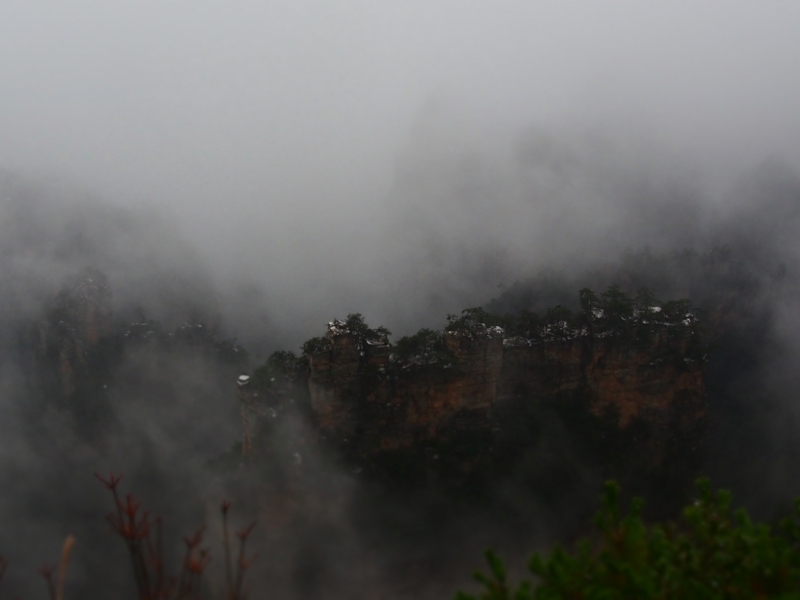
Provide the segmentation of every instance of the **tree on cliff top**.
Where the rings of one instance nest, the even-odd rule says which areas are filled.
[[[600,305],[604,313],[605,318],[610,327],[619,327],[632,319],[634,312],[634,300],[629,296],[618,285],[613,285],[600,295]]]
[[[387,344],[391,333],[388,329],[382,326],[371,328],[365,321],[363,317],[360,313],[350,313],[344,321],[336,319],[332,322],[330,326],[336,326],[336,330],[342,333],[348,333],[355,337],[359,344],[367,342],[380,343]],[[303,355],[313,354],[330,350],[331,346],[330,341],[330,329],[327,336],[314,337],[306,341],[301,347]]]
[[[595,292],[588,288],[582,288],[579,292],[579,303],[581,311],[587,318],[591,318],[595,311],[599,309],[599,300]]]
[[[490,327],[498,326],[507,331],[514,329],[517,324],[517,319],[512,315],[502,315],[490,313],[481,307],[463,309],[461,315],[453,314],[447,314],[447,323],[445,327],[445,331],[470,330],[479,325]]]
[[[382,326],[373,329],[366,324],[363,317],[360,313],[352,313],[347,316],[345,322],[346,326],[350,333],[363,340],[388,342],[388,338],[392,332]]]
[[[544,318],[546,333],[555,339],[563,341],[572,337],[573,328],[575,325],[575,317],[571,310],[561,305],[558,305],[547,310]]]
[[[306,360],[289,351],[276,351],[271,354],[263,365],[255,370],[250,380],[250,386],[259,389],[265,389],[271,387],[276,381],[282,384],[287,383],[292,383],[301,378],[306,366]]]
[[[395,357],[398,362],[406,364],[413,363],[427,365],[434,364],[448,368],[454,366],[456,361],[445,345],[443,332],[424,328],[413,335],[400,338],[395,345]]]

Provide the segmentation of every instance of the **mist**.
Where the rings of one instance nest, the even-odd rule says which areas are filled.
[[[242,438],[234,376],[259,366],[274,349],[295,350],[334,318],[357,312],[399,336],[443,324],[446,314],[489,303],[502,310],[575,302],[579,287],[642,281],[665,296],[689,296],[701,309],[714,290],[697,275],[681,273],[677,256],[687,248],[702,254],[726,246],[749,287],[742,328],[759,348],[744,358],[723,352],[711,368],[714,415],[704,469],[763,515],[800,490],[790,468],[800,451],[796,434],[797,301],[800,211],[800,40],[800,8],[793,3],[681,2],[647,4],[416,2],[383,7],[368,2],[259,5],[145,1],[126,7],[82,0],[68,4],[7,2],[0,7],[0,273],[0,482],[0,550],[13,565],[2,586],[31,598],[45,591],[34,570],[54,557],[67,533],[94,545],[76,552],[72,586],[85,596],[129,588],[123,548],[103,527],[107,501],[92,472],[125,471],[127,485],[170,521],[175,539],[212,517],[214,504],[239,484],[209,473],[207,467]],[[363,533],[384,517],[399,528],[420,516],[368,505],[379,497],[312,443],[304,447],[305,486],[289,515],[244,513],[272,524],[260,540],[285,552],[255,577],[288,597],[316,597],[332,584],[343,598],[373,590],[397,598],[421,593],[396,583],[430,556],[402,539],[376,540]],[[36,334],[51,317],[54,297],[89,267],[103,273],[113,294],[113,322],[120,331],[139,332],[132,324],[158,322],[158,335],[211,331],[202,343],[242,352],[227,363],[192,341],[159,349],[155,361],[147,345],[116,353],[100,403],[78,407],[53,398],[51,382],[37,379]],[[523,553],[558,538],[572,519],[512,486],[497,493],[525,519],[523,527],[478,513],[451,519],[430,547],[453,548],[452,555],[421,574],[431,598],[449,594],[468,577],[486,543]],[[306,425],[292,419],[276,438],[291,459]],[[664,263],[664,278],[635,268],[637,252]],[[739,377],[727,377],[740,359],[750,361]],[[593,486],[597,474],[586,471],[582,485]]]

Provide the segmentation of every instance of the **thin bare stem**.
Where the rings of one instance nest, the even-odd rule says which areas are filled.
[[[191,547],[187,547],[186,552],[181,571],[176,591],[176,599],[181,600],[184,596],[185,589],[186,583],[186,578],[189,573],[189,564],[190,556],[192,551]]]
[[[156,519],[156,570],[157,590],[165,590],[165,579],[164,564],[163,545],[162,522],[161,516]]]
[[[64,589],[67,569],[72,549],[76,540],[74,536],[70,535],[65,540],[63,545],[58,577],[58,584],[56,592],[56,600],[64,600]]]
[[[192,590],[192,585],[193,574],[199,575],[206,564],[202,564],[204,556],[201,551],[201,558],[199,562],[193,561],[193,556],[194,550],[198,547],[202,540],[202,533],[206,526],[202,526],[192,537],[183,537],[186,547],[186,554],[182,568],[176,596],[179,600]]]
[[[239,555],[237,563],[237,570],[236,583],[234,593],[232,600],[242,600],[242,588],[244,580],[244,575],[249,565],[245,555],[246,543],[249,536],[255,526],[255,522],[252,522],[249,526],[242,530],[237,532],[237,536],[240,540]]]
[[[117,488],[121,477],[110,473],[108,478],[95,474],[112,494],[117,511],[107,515],[107,520],[126,543],[131,559],[139,600],[180,600],[203,597],[207,592],[202,576],[211,559],[208,549],[200,548],[204,526],[195,532],[193,536],[184,538],[186,549],[178,578],[167,575],[164,558],[162,522],[160,517],[151,521],[148,511],[140,510],[140,504],[133,495],[127,494],[123,500]],[[222,504],[226,562],[226,600],[237,600],[241,598],[243,574],[248,565],[244,553],[244,543],[255,524],[236,534],[242,542],[236,579],[232,573],[231,553],[227,517],[227,511],[231,503],[225,500]],[[62,563],[65,569],[69,554],[66,550],[62,555]],[[63,593],[57,597],[51,596],[51,600],[63,600]]]
[[[43,577],[47,583],[49,596],[51,600],[56,600],[56,596],[55,583],[53,578],[54,566],[45,564],[40,567],[39,572]]]
[[[227,520],[227,514],[231,504],[227,499],[222,502],[221,508],[223,523],[223,535],[225,558],[226,584],[226,600],[233,600],[233,592],[234,594],[231,560],[230,544]]]

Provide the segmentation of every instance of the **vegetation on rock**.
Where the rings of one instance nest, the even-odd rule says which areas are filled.
[[[360,313],[350,313],[344,322],[345,328],[360,341],[386,342],[391,333],[388,329],[382,326],[373,329],[366,324],[363,317]]]
[[[655,329],[673,328],[677,325],[682,325],[682,335],[694,336],[699,331],[698,320],[692,312],[691,303],[687,300],[658,301],[649,289],[641,288],[633,298],[617,285],[613,285],[599,295],[586,287],[579,291],[579,309],[577,313],[562,304],[548,308],[542,316],[531,310],[523,310],[516,314],[491,312],[482,307],[466,308],[459,314],[448,314],[443,330],[422,329],[412,335],[402,337],[393,344],[393,361],[401,365],[423,364],[453,367],[456,361],[446,346],[444,337],[447,333],[464,332],[471,334],[497,327],[501,328],[503,337],[523,340],[530,344],[552,341],[564,341],[587,335],[610,336],[622,336],[634,333],[640,341],[647,341]],[[363,348],[365,342],[389,344],[390,331],[384,327],[370,328],[359,313],[352,313],[344,321],[336,320],[331,323],[332,331],[352,334]],[[332,347],[329,336],[309,338],[302,346],[303,356],[329,351]],[[696,344],[698,358],[704,354],[697,335]]]
[[[451,366],[455,363],[455,359],[446,347],[443,332],[424,328],[413,335],[400,338],[394,345],[394,353],[396,361],[402,364],[410,364]]]
[[[290,351],[276,351],[271,354],[262,366],[254,370],[253,374],[249,382],[250,386],[256,389],[266,389],[271,387],[277,382],[283,384],[290,384],[296,382],[303,376],[305,369],[305,359],[297,356],[296,354]]]

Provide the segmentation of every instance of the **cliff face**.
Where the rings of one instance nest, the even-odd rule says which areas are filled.
[[[74,395],[91,377],[104,350],[103,343],[112,334],[112,294],[107,278],[102,272],[90,268],[70,278],[54,299],[45,318],[39,324],[39,354],[47,362],[53,363],[58,374],[57,394],[65,399]]]
[[[67,278],[57,293],[47,300],[38,319],[21,325],[30,401],[27,406],[33,416],[54,409],[70,415],[79,434],[87,441],[101,443],[113,436],[122,399],[152,398],[171,406],[188,398],[225,397],[228,379],[240,369],[247,354],[232,341],[219,339],[214,330],[198,322],[185,323],[170,331],[140,313],[136,322],[124,322],[113,314],[113,296],[109,278],[97,269],[87,268]]]
[[[389,344],[367,342],[338,325],[328,331],[329,348],[308,354],[310,403],[321,433],[363,455],[385,450],[407,449],[434,439],[452,439],[481,432],[502,435],[504,421],[537,405],[582,412],[582,418],[619,432],[642,430],[645,438],[640,446],[652,465],[661,463],[668,444],[695,433],[702,425],[707,410],[703,378],[704,361],[698,359],[691,322],[677,325],[638,325],[619,335],[607,332],[598,335],[585,329],[538,342],[522,338],[506,338],[502,328],[478,326],[444,333],[444,344],[452,359],[452,363],[396,362]]]
[[[454,365],[422,364],[390,365],[391,345],[363,343],[348,332],[334,329],[329,332],[330,350],[309,355],[309,390],[312,408],[322,431],[338,441],[356,443],[362,451],[383,450],[409,447],[421,441],[450,433],[455,430],[486,426],[497,394],[497,386],[502,367],[503,355],[502,338],[488,335],[474,338],[456,333],[446,335],[445,344],[456,360]]]

